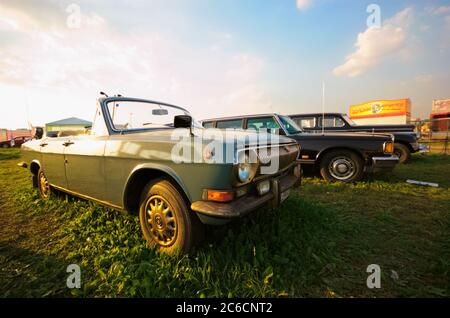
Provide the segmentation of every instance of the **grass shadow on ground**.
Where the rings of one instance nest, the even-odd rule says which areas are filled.
[[[35,251],[18,247],[7,242],[0,242],[0,266],[2,269],[0,273],[0,280],[2,283],[0,290],[0,298],[8,297],[12,298],[21,297],[49,297],[63,294],[67,294],[68,289],[65,287],[67,275],[65,271],[67,265],[57,257],[35,252]]]

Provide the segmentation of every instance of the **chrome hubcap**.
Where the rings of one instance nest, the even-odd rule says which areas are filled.
[[[160,245],[166,247],[171,245],[175,242],[177,234],[177,223],[176,218],[170,207],[168,203],[163,197],[155,195],[150,198],[147,202],[146,207],[146,213],[145,215],[147,228],[153,239],[156,242]]]
[[[44,173],[42,172],[40,172],[39,177],[39,189],[42,196],[42,197],[47,198],[49,197],[50,193],[50,185]]]
[[[329,169],[330,174],[335,178],[335,179],[344,181],[350,178],[354,175],[356,171],[356,167],[354,162],[349,158],[345,157],[336,157],[330,162]]]

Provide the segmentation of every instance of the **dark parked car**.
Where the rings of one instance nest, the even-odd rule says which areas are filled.
[[[289,116],[304,130],[310,132],[322,132],[322,130],[336,132],[377,132],[393,134],[395,139],[394,152],[399,158],[399,163],[405,163],[409,161],[412,153],[415,153],[425,149],[419,145],[418,140],[419,136],[414,132],[415,126],[413,125],[358,125],[351,120],[346,114],[338,113],[316,113],[314,114],[298,114]],[[323,120],[324,125],[321,124]]]
[[[300,146],[300,161],[303,167],[308,165],[319,171],[324,179],[331,182],[337,181],[352,182],[360,180],[365,172],[375,172],[383,170],[392,170],[398,162],[398,157],[393,154],[394,147],[394,137],[388,134],[350,133],[329,133],[321,134],[305,132],[289,117],[276,114],[267,114],[263,115],[255,115],[202,120],[204,128],[235,129],[270,130],[274,130],[280,134],[296,140]]]
[[[6,141],[0,142],[0,147],[4,148],[19,147],[24,143],[32,139],[30,138],[32,137],[27,137],[19,136],[12,139]]]
[[[9,140],[8,140],[0,142],[0,147],[3,148],[9,148],[14,147],[14,141],[15,140],[11,139]]]
[[[21,136],[19,136],[14,138],[14,147],[21,147],[22,145],[23,144],[28,141],[32,139],[31,137]]]

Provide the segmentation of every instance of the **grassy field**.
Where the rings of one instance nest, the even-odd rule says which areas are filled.
[[[61,195],[47,202],[39,200],[37,192],[32,189],[30,177],[26,170],[16,167],[20,154],[18,150],[0,150],[0,297],[290,297],[450,297],[450,157],[430,155],[414,157],[411,164],[398,167],[392,175],[372,177],[354,185],[328,184],[313,178],[305,178],[304,185],[278,210],[262,209],[249,217],[223,227],[209,228],[206,242],[196,252],[186,256],[172,256],[160,255],[148,249],[141,235],[137,216],[106,209],[94,204]],[[74,262],[82,267],[82,289],[70,291],[66,286],[66,267]],[[382,271],[381,289],[371,290],[366,287],[366,269],[369,264],[379,264]],[[420,187],[404,183],[408,179],[440,183],[440,188]]]

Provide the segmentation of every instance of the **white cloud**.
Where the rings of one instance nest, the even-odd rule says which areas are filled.
[[[163,30],[119,31],[104,17],[93,13],[83,14],[81,28],[72,30],[66,26],[64,8],[57,8],[62,17],[56,23],[43,24],[32,12],[25,10],[18,14],[16,10],[0,11],[0,30],[4,18],[10,21],[4,31],[14,40],[7,45],[0,43],[0,90],[6,91],[13,86],[28,92],[33,107],[39,107],[40,111],[35,113],[40,124],[50,120],[77,115],[88,120],[91,116],[92,107],[99,91],[104,91],[110,94],[121,94],[155,99],[186,106],[198,118],[240,113],[244,105],[250,111],[268,111],[271,102],[261,85],[261,78],[265,68],[265,60],[256,55],[238,51],[232,47],[233,35],[225,32],[211,35],[211,46],[217,45],[217,49],[211,50],[206,47],[188,45],[175,34],[168,33]],[[18,115],[12,112],[1,116],[0,127],[10,125]],[[22,93],[17,93],[17,97],[7,101],[11,110],[23,105]],[[63,108],[56,102],[61,95],[67,93],[72,96]],[[70,107],[71,103],[77,105],[76,109]]]
[[[431,74],[423,74],[415,77],[414,80],[419,83],[425,84],[426,83],[430,83],[434,81],[435,78],[436,77]]]
[[[439,15],[446,14],[450,13],[450,6],[442,6],[438,7],[429,7],[425,8],[425,11],[430,14],[433,15]]]
[[[358,34],[357,41],[355,45],[356,51],[347,56],[345,63],[337,67],[333,71],[334,75],[339,76],[345,76],[354,77],[360,75],[376,66],[384,59],[399,53],[404,54],[408,44],[409,34],[409,27],[413,18],[413,11],[410,7],[396,14],[393,18],[384,22],[381,28],[370,27],[363,32]]]
[[[312,4],[312,0],[296,0],[296,3],[297,9],[301,11],[304,10],[308,9],[311,5]]]
[[[449,15],[444,18],[445,28],[448,30],[450,30],[450,15]]]
[[[5,29],[20,30],[29,29],[27,30],[33,29],[37,27],[37,23],[34,18],[19,10],[13,9],[6,6],[0,4],[0,29]],[[6,27],[9,26],[10,28]]]

